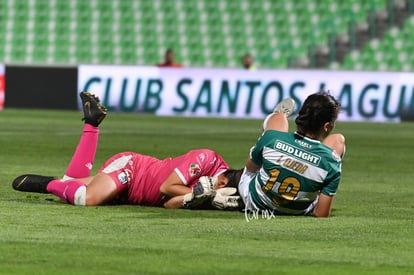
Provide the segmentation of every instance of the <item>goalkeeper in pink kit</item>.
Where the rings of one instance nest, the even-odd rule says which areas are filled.
[[[85,125],[78,145],[62,179],[51,177],[30,174],[26,174],[18,177],[14,180],[12,185],[15,190],[26,192],[49,193],[56,195],[62,200],[74,205],[86,205],[119,204],[124,203],[128,204],[152,206],[163,206],[169,208],[191,207],[191,202],[198,193],[193,187],[197,185],[200,193],[204,193],[209,189],[218,189],[231,186],[236,188],[243,170],[232,170],[221,156],[209,149],[192,150],[180,156],[161,160],[154,157],[131,152],[124,152],[116,154],[106,161],[95,176],[90,176],[98,142],[99,130],[98,126],[106,115],[106,108],[99,103],[99,99],[90,93],[82,92],[80,96],[83,104]],[[209,177],[201,185],[201,179],[207,176]],[[225,207],[225,202],[220,201],[221,207]]]

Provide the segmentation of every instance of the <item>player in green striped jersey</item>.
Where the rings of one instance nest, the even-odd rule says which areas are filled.
[[[333,198],[337,191],[341,176],[341,166],[342,158],[345,152],[345,137],[341,134],[330,134],[334,128],[340,107],[339,102],[327,92],[320,92],[308,96],[301,108],[295,120],[297,132],[288,132],[288,122],[287,118],[293,111],[295,102],[291,99],[286,99],[277,106],[274,112],[267,117],[264,123],[264,132],[251,149],[238,189],[244,202],[246,211],[271,211],[277,214],[300,215],[313,215],[319,217],[326,217],[330,215]]]

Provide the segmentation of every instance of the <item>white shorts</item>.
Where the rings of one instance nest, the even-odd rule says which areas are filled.
[[[253,201],[250,194],[249,189],[250,183],[256,174],[256,173],[249,172],[245,167],[244,169],[238,186],[238,190],[241,197],[245,205],[245,211],[259,211],[261,210]],[[303,215],[311,215],[318,201],[318,199],[319,195],[309,206],[308,208],[304,210]]]
[[[257,173],[249,172],[245,167],[241,176],[238,188],[239,193],[245,205],[245,210],[257,210],[256,208],[252,202],[250,197],[249,186],[251,181],[256,174]]]

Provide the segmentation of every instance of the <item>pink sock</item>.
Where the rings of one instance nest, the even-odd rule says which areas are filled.
[[[57,196],[62,200],[74,205],[86,205],[86,185],[82,182],[74,180],[66,181],[56,180],[52,180],[47,186],[47,191]]]
[[[65,176],[72,178],[82,178],[89,177],[92,169],[95,157],[98,141],[99,132],[99,128],[93,126],[85,123],[81,137],[73,156],[66,171]]]

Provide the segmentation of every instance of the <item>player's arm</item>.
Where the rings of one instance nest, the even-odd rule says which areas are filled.
[[[173,197],[164,203],[164,207],[167,208],[173,209],[182,208],[183,206],[184,195],[179,195],[181,196],[177,196]]]
[[[331,207],[333,202],[333,196],[326,195],[322,193],[319,196],[318,203],[317,203],[313,212],[313,215],[316,217],[329,217],[331,211]]]
[[[256,164],[252,161],[250,157],[249,157],[246,162],[246,169],[250,172],[254,172],[252,173],[258,172],[256,171],[260,169],[260,166]]]
[[[160,193],[168,197],[174,197],[191,193],[191,188],[187,187],[175,171],[162,183],[162,184],[160,188]]]
[[[221,188],[218,190],[214,190],[218,185],[219,178],[217,177],[201,176],[195,186],[191,187],[191,192],[186,194],[172,197],[164,203],[164,208],[177,208],[198,209],[205,208],[206,204],[211,208],[211,202],[214,201],[215,202],[224,209],[227,207],[227,204],[231,204],[233,200],[234,194],[238,190],[235,188]],[[224,192],[219,195],[222,195],[217,197],[217,194],[220,190]],[[226,202],[230,200],[230,202]]]
[[[254,146],[250,148],[248,157],[246,161],[245,168],[246,168],[248,172],[256,173],[261,167],[262,151],[263,146],[262,144],[262,140],[265,139],[263,134],[259,139],[259,141]]]
[[[197,197],[194,193],[195,192],[184,195],[174,197],[165,202],[163,206],[166,208],[174,209],[178,208],[195,209],[202,209],[235,210],[240,210],[244,205],[240,196],[236,195],[237,189],[231,187],[219,188],[216,193],[211,196],[201,196]]]
[[[190,193],[189,194],[177,196],[169,199],[169,200],[164,203],[164,208],[175,209],[181,208],[188,209],[216,209],[218,208],[214,208],[211,204],[213,203],[210,201],[214,199],[212,198],[208,198],[204,197],[196,198]]]

